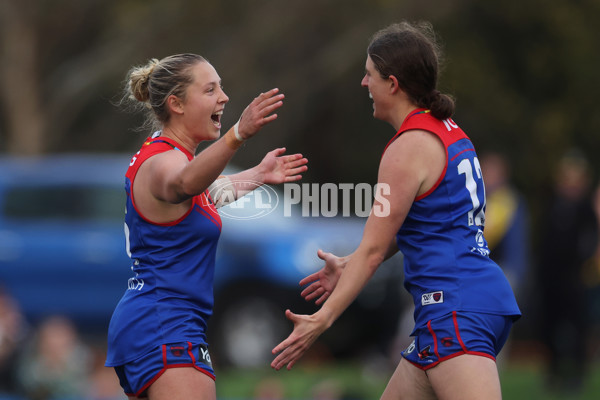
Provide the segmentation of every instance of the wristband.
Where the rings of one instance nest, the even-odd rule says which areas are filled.
[[[239,133],[239,119],[234,126],[234,133],[235,137],[238,141],[242,142],[245,140]]]

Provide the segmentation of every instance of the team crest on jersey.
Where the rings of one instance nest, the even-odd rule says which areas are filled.
[[[442,303],[444,302],[443,293],[443,291],[435,291],[437,292],[426,293],[422,295],[422,306],[437,304]]]

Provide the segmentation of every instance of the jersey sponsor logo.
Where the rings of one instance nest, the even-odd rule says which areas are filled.
[[[443,295],[443,291],[435,291],[437,292],[426,293],[422,295],[422,301],[421,299],[422,306],[430,305],[435,304],[439,304],[444,302]]]

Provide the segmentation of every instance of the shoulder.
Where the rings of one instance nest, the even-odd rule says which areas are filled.
[[[420,195],[430,189],[437,181],[445,169],[447,160],[446,149],[441,139],[433,133],[425,130],[413,129],[402,133],[387,149],[382,158],[380,165],[380,177],[393,185],[404,185],[408,182],[418,185],[416,195]]]
[[[416,162],[420,162],[424,161],[423,156],[445,156],[445,147],[439,136],[432,132],[421,129],[412,129],[404,132],[397,137],[389,146],[386,150],[382,158],[382,163],[385,160],[389,162],[400,157],[404,160],[413,160]]]

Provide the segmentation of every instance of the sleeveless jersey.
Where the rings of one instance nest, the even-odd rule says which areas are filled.
[[[407,116],[397,133],[388,144],[385,149],[400,135],[409,130],[424,130],[434,134],[441,140],[446,150],[446,166],[436,183],[428,192],[416,198],[403,224],[396,236],[397,244],[404,257],[405,287],[412,295],[415,306],[415,330],[432,319],[454,311],[478,312],[519,317],[520,313],[512,290],[501,268],[489,258],[489,249],[483,233],[485,220],[485,192],[480,165],[473,145],[468,137],[451,119],[439,120],[433,117],[428,110],[418,109]]]
[[[143,162],[154,155],[167,151],[180,150],[191,160],[194,156],[168,137],[148,138],[138,153],[132,159],[124,181],[127,195],[125,226],[128,253],[132,261],[133,277],[129,279],[128,288],[115,309],[109,326],[108,339],[107,366],[116,366],[124,364],[163,344],[174,342],[206,343],[206,327],[213,308],[213,281],[216,250],[221,228],[221,220],[207,191],[193,198],[193,203],[188,212],[177,221],[161,224],[148,220],[137,210],[132,193],[132,189],[136,174]]]

